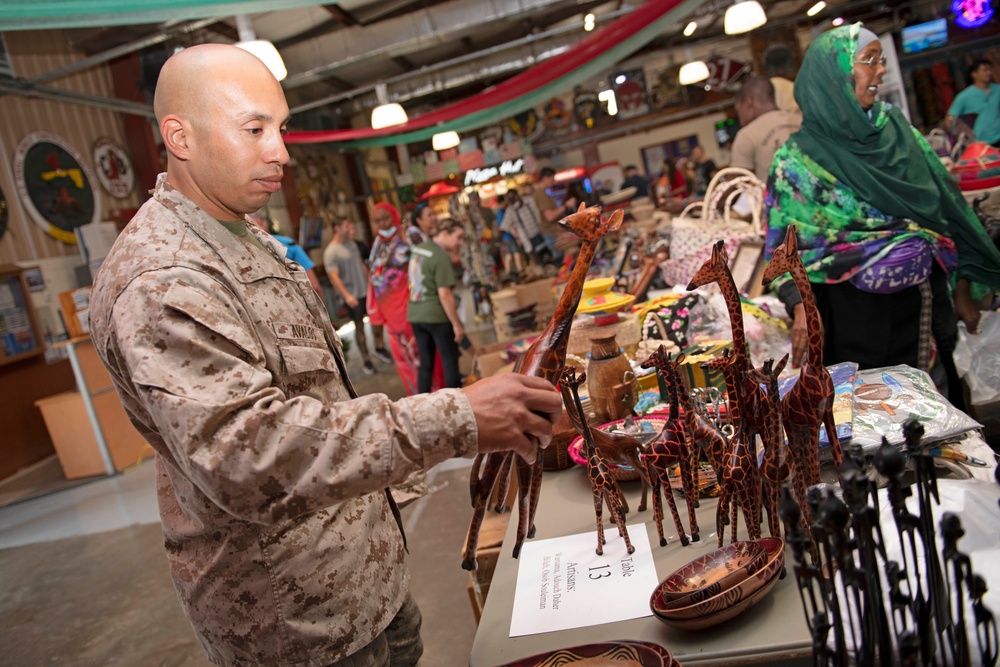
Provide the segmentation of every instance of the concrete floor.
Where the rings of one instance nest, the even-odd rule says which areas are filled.
[[[59,663],[79,667],[127,666],[202,667],[209,664],[178,604],[167,570],[155,502],[153,463],[149,461],[131,472],[0,509],[0,664],[17,667]],[[467,664],[476,629],[466,589],[469,574],[460,568],[460,554],[471,513],[468,498],[469,460],[451,460],[429,472],[427,481],[432,493],[402,509],[409,544],[412,591],[423,612],[425,652],[421,667],[453,667]],[[357,351],[349,355],[349,370],[359,394],[382,392],[396,399],[404,394],[393,366],[376,361],[377,375],[363,375]]]

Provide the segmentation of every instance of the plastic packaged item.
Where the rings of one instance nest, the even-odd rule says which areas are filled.
[[[979,423],[950,404],[936,389],[926,372],[904,365],[884,368],[858,371],[854,389],[854,413],[852,443],[860,444],[865,451],[873,450],[880,446],[882,435],[893,445],[902,445],[904,441],[902,425],[909,417],[920,421],[925,430],[923,442],[928,443],[982,427]]]
[[[982,313],[978,335],[969,335],[963,322],[958,323],[959,333],[958,342],[952,355],[959,375],[964,379],[969,390],[970,402],[974,405],[985,405],[1000,401],[1000,313],[990,311]]]

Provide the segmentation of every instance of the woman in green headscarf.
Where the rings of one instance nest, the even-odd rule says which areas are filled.
[[[776,154],[769,177],[766,204],[768,212],[767,256],[783,241],[788,224],[798,229],[798,245],[824,324],[824,362],[856,361],[864,368],[901,364],[928,368],[931,332],[953,389],[959,385],[950,358],[957,334],[956,313],[972,332],[977,330],[980,312],[972,298],[972,282],[994,288],[1000,285],[1000,255],[936,154],[896,107],[874,99],[886,70],[881,44],[874,34],[857,24],[826,31],[809,47],[795,82],[794,96],[803,113],[803,125]],[[793,317],[793,362],[799,363],[805,350],[805,317],[795,285],[787,280],[777,289]],[[927,316],[921,335],[921,309]]]

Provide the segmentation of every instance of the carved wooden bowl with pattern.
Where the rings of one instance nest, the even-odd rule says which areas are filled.
[[[650,607],[656,617],[669,626],[687,629],[695,629],[706,628],[734,617],[763,598],[766,593],[758,594],[763,590],[769,591],[780,577],[784,564],[784,541],[774,537],[757,540],[757,544],[765,551],[767,560],[762,567],[739,582],[711,597],[680,607],[667,608],[661,589],[666,581],[662,582],[653,593],[650,600]]]
[[[739,541],[710,552],[693,560],[663,580],[657,589],[660,595],[659,602],[664,610],[676,609],[701,602],[735,586],[764,567],[768,559],[768,555],[764,548],[755,541]]]

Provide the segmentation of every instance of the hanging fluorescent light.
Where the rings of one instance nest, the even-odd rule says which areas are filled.
[[[691,85],[708,79],[710,74],[706,64],[704,61],[699,60],[687,63],[681,67],[679,74],[679,83],[682,85]]]
[[[613,90],[608,89],[600,92],[598,95],[599,100],[607,103],[607,111],[609,115],[614,116],[618,113],[617,100]]]
[[[807,16],[811,17],[814,16],[823,10],[826,6],[826,2],[824,0],[820,0],[807,10]]]
[[[245,50],[254,55],[264,63],[279,82],[287,77],[287,70],[279,53],[271,41],[257,39],[249,15],[235,15],[239,39],[235,46]]]
[[[767,20],[763,8],[757,0],[746,0],[731,5],[726,11],[724,21],[724,32],[730,35],[748,32],[765,24]]]
[[[698,24],[692,21],[688,23],[685,27],[683,32],[684,36],[690,36],[697,30]]]
[[[460,137],[456,131],[448,131],[434,134],[432,138],[432,148],[436,151],[441,151],[456,147],[460,144]]]
[[[386,84],[380,82],[376,84],[375,91],[379,105],[374,108],[372,112],[372,129],[378,129],[405,124],[408,120],[407,114],[401,105],[397,103],[389,103],[388,98]]]
[[[593,30],[595,26],[595,21],[596,19],[594,13],[588,13],[584,18],[584,30],[589,32]]]

